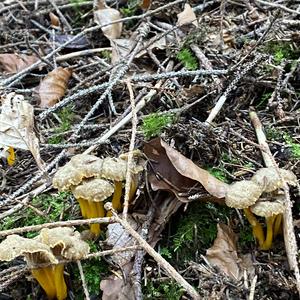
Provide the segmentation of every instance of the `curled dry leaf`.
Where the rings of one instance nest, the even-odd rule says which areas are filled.
[[[188,24],[192,24],[196,27],[198,27],[197,17],[196,16],[193,10],[190,5],[186,3],[182,12],[177,15],[178,18],[177,25],[180,26]]]
[[[219,180],[213,176],[207,171],[199,167],[190,160],[168,145],[159,138],[156,138],[147,143],[144,148],[144,152],[150,160],[150,169],[152,172],[149,179],[152,189],[156,190],[161,189],[172,191],[178,199],[185,202],[188,201],[187,196],[182,195],[185,193],[192,192],[192,194],[199,192],[202,186],[209,194],[222,202],[228,188],[227,184]]]
[[[54,13],[50,12],[49,15],[49,16],[51,22],[51,26],[55,27],[53,28],[57,27],[56,28],[60,26],[60,22],[59,19]]]
[[[5,73],[12,74],[17,73],[31,65],[38,61],[38,58],[34,55],[16,54],[12,54],[6,53],[8,54],[0,54],[0,70],[1,72],[1,68]]]
[[[110,23],[121,19],[121,15],[119,11],[115,9],[108,7],[105,3],[105,1],[99,1],[99,9],[94,12],[94,20],[98,25],[102,25]],[[118,22],[110,25],[105,26],[101,28],[104,35],[109,39],[115,39],[120,37],[121,36],[122,28],[122,22]]]
[[[224,224],[217,224],[218,231],[217,238],[216,238],[212,247],[207,250],[206,257],[211,264],[218,267],[224,273],[235,280],[240,280],[243,275],[245,269],[251,278],[254,274],[254,267],[249,254],[242,257],[239,257],[237,253],[237,248],[236,244],[237,240],[237,237],[230,227]]]
[[[14,93],[10,93],[5,97],[1,97],[2,104],[0,118],[0,147],[9,147],[31,151],[31,152],[35,159],[39,168],[43,170],[43,163],[40,156],[39,147],[39,143],[38,139],[35,134],[34,129],[34,110],[32,105],[25,101],[23,95],[15,95]]]
[[[70,69],[66,68],[58,67],[52,71],[48,73],[48,74],[40,83],[38,90],[38,94],[40,101],[40,107],[45,108],[54,106],[64,95],[66,91],[70,77],[72,73]]]

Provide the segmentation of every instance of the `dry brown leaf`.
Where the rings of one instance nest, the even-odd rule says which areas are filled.
[[[176,150],[172,148],[159,138],[156,138],[145,144],[144,152],[150,160],[152,170],[154,174],[149,178],[151,186],[154,190],[163,189],[170,190],[182,201],[187,201],[186,197],[180,195],[189,191],[195,192],[199,191],[199,182],[207,192],[214,197],[221,199],[225,197],[225,194],[228,188],[227,184],[219,180],[213,176],[207,171],[199,167],[190,160],[181,154]]]
[[[2,104],[0,118],[0,147],[11,147],[19,149],[28,150],[32,153],[40,169],[43,169],[44,164],[40,156],[39,147],[39,143],[38,139],[35,134],[34,129],[34,110],[32,105],[25,101],[23,95],[15,95],[14,93],[10,93],[5,97],[1,97]]]
[[[98,25],[102,25],[116,21],[121,19],[121,15],[119,11],[115,9],[111,8],[105,4],[105,1],[99,1],[98,5],[99,9],[94,12],[94,20]],[[115,39],[120,37],[121,36],[122,28],[122,22],[118,22],[101,28],[102,31],[105,36],[109,39]]]
[[[192,24],[196,27],[198,27],[197,17],[196,16],[193,10],[190,5],[186,3],[182,12],[177,15],[178,18],[177,25],[180,26],[188,24]]]
[[[140,6],[142,9],[146,10],[150,8],[152,1],[150,0],[142,0]]]
[[[212,247],[208,249],[206,253],[206,257],[211,264],[218,267],[220,270],[230,277],[236,280],[240,280],[242,278],[245,268],[251,277],[254,273],[254,269],[253,264],[251,260],[248,255],[241,257],[238,256],[236,243],[238,238],[237,237],[230,227],[224,224],[217,224],[218,231],[217,238],[216,238]]]
[[[60,26],[60,22],[59,19],[54,13],[50,12],[49,15],[51,23],[52,26],[54,27],[58,27]]]
[[[45,108],[54,106],[64,95],[66,91],[70,77],[72,73],[70,69],[66,68],[59,67],[48,73],[46,77],[40,82],[38,89],[38,94],[40,101],[40,107]]]
[[[15,54],[10,54],[6,53],[8,54],[0,54],[0,69],[1,69],[6,72],[6,73],[11,74],[17,73],[31,65],[38,61],[38,59],[35,55]]]

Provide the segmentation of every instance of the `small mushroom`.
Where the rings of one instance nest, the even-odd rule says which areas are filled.
[[[53,179],[53,186],[61,191],[65,191],[70,190],[72,186],[78,185],[84,178],[88,178],[93,177],[97,175],[101,172],[102,163],[103,163],[101,159],[93,155],[81,154],[73,156],[69,162],[58,170],[55,175]]]
[[[261,247],[262,250],[268,250],[271,248],[273,240],[274,235],[276,235],[279,229],[280,225],[280,223],[278,226],[277,216],[282,215],[285,209],[283,201],[279,200],[275,200],[277,201],[259,201],[254,205],[250,208],[253,213],[258,216],[264,217],[266,218],[266,222],[267,228],[266,238],[262,244]],[[280,219],[279,217],[280,221],[281,223],[281,217]]]
[[[123,186],[122,183],[126,178],[127,167],[127,163],[124,159],[120,158],[105,158],[103,161],[101,176],[101,178],[109,179],[114,181],[115,187],[113,196],[112,201],[112,207],[119,212],[122,208],[121,200],[122,194],[122,190]],[[132,199],[134,195],[137,188],[137,174],[142,171],[142,166],[134,165],[131,171],[132,178],[129,196],[129,199]],[[111,216],[110,210],[107,214],[107,216]]]
[[[72,228],[59,227],[52,229],[42,229],[40,235],[33,239],[26,238],[16,235],[9,235],[0,245],[0,260],[5,261],[10,261],[20,256],[24,256],[27,263],[31,270],[32,275],[36,279],[47,294],[48,299],[55,299],[62,300],[67,298],[67,287],[64,278],[64,265],[59,261],[62,259],[80,259],[89,253],[89,245],[81,240],[79,232],[75,232]],[[38,267],[42,264],[47,264],[50,266],[44,267]]]
[[[262,226],[257,219],[253,214],[249,208],[251,205],[255,204],[261,195],[263,191],[260,185],[253,181],[242,180],[234,183],[230,185],[227,192],[225,196],[225,202],[227,206],[245,210],[244,213],[250,224],[251,224],[254,237],[258,240],[260,246],[264,241],[264,235]]]
[[[91,218],[104,217],[105,213],[103,201],[109,197],[114,193],[114,188],[112,184],[108,181],[98,178],[89,179],[85,180],[79,185],[74,187],[72,190],[74,196],[78,201],[80,205],[81,210],[83,218]],[[90,227],[91,232],[97,236],[100,234],[100,224],[91,224]]]
[[[251,180],[262,186],[263,186],[264,192],[272,192],[277,190],[283,187],[283,182],[279,175],[277,170],[273,167],[269,167],[267,168],[262,168],[258,170],[252,178]],[[279,169],[279,172],[282,177],[288,184],[293,186],[297,185],[297,178],[295,174],[291,171],[283,169]]]

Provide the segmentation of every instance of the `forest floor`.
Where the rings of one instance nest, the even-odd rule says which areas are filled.
[[[299,299],[300,282],[297,283],[298,254],[296,244],[300,245],[300,1],[226,0],[185,1],[141,0],[91,1],[79,0],[4,0],[0,2],[0,172],[0,299],[46,299],[45,289],[38,284],[34,271],[42,269],[41,263],[51,263],[45,249],[64,265],[64,277],[67,289],[67,299],[261,299]],[[267,201],[268,210],[275,202],[283,209],[283,223],[279,213],[274,217],[253,216],[252,228],[245,215]],[[73,227],[70,237],[60,233],[59,240],[41,246],[41,229]],[[112,214],[99,212],[102,204],[118,197],[118,185],[122,203]],[[234,182],[253,185],[234,190],[239,205],[229,205],[229,190]],[[79,244],[89,246],[89,253],[74,254]],[[7,237],[14,239],[13,233],[22,236],[15,244],[6,247]],[[270,173],[255,181],[256,173],[267,166]],[[80,187],[95,181],[95,189],[89,188],[78,197]],[[95,163],[103,163],[92,175],[86,170]],[[266,241],[273,234],[269,245],[260,242],[258,228]],[[100,186],[112,191],[103,198],[102,191],[95,191]],[[56,285],[53,298],[63,299]],[[39,250],[30,248],[33,242],[40,241]],[[70,166],[71,157],[83,160]],[[244,199],[252,201],[250,205],[241,205]],[[102,225],[91,225],[90,217]],[[67,163],[68,169],[61,176],[63,168]],[[254,219],[262,225],[253,226]],[[115,174],[109,177],[110,167]],[[267,189],[273,182],[276,187]],[[106,170],[104,162],[110,162]]]

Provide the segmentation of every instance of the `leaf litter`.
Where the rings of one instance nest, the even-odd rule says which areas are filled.
[[[4,159],[1,163],[1,192],[0,213],[22,220],[22,214],[28,207],[22,209],[17,196],[31,203],[31,192],[41,194],[49,184],[38,175],[36,181],[31,181],[31,175],[39,174],[36,165],[43,169],[40,153],[48,164],[47,172],[51,177],[57,167],[92,145],[92,150],[87,150],[100,157],[117,157],[128,149],[130,130],[131,103],[123,79],[132,79],[139,121],[147,115],[165,113],[176,115],[175,122],[161,129],[157,138],[147,141],[143,128],[137,129],[135,144],[148,159],[147,172],[135,180],[137,191],[130,206],[128,220],[137,232],[155,249],[166,243],[168,259],[205,299],[221,299],[228,297],[246,300],[251,293],[250,286],[256,272],[259,278],[254,290],[256,298],[293,299],[297,293],[292,272],[287,268],[286,257],[280,233],[268,255],[264,254],[255,243],[251,233],[245,233],[250,227],[243,216],[234,211],[228,216],[230,227],[221,223],[214,213],[224,202],[229,182],[248,180],[263,164],[259,149],[242,139],[239,134],[252,142],[256,142],[254,131],[249,122],[248,112],[251,106],[255,106],[264,123],[271,151],[282,168],[293,171],[299,179],[299,173],[296,155],[299,142],[297,121],[299,107],[298,94],[299,40],[297,36],[296,4],[288,0],[276,5],[267,1],[244,2],[196,1],[167,3],[162,1],[126,1],[116,4],[110,1],[72,1],[60,0],[54,8],[51,3],[3,1],[0,5],[1,49],[0,60],[2,98],[19,99],[1,107],[1,142]],[[110,255],[108,259],[112,264],[105,275],[85,273],[86,279],[101,276],[101,282],[90,296],[105,299],[132,299],[142,291],[146,299],[173,299],[171,294],[181,295],[171,281],[164,285],[166,278],[163,266],[158,267],[151,257],[144,256],[142,249]],[[214,244],[208,250],[201,247],[194,254],[194,261],[187,261],[176,252],[172,252],[172,235],[191,207],[191,201],[215,202],[206,208],[218,230]],[[137,244],[134,240],[118,223],[107,225],[107,241],[101,237],[101,247],[115,249]],[[205,121],[219,100],[226,100],[208,128]],[[296,188],[291,187],[290,196],[294,202],[295,230],[299,234]],[[81,219],[78,209],[71,196],[68,200],[71,207],[70,219]],[[43,63],[43,71],[29,68],[43,55],[47,55]],[[20,293],[36,294],[19,277]],[[196,245],[198,227],[191,222],[188,231],[193,231]],[[4,280],[5,296],[12,291],[11,285]],[[146,84],[138,79],[140,74],[152,77]],[[80,289],[85,290],[71,272],[70,277]],[[32,12],[35,23],[27,21],[27,11]],[[105,143],[98,146],[96,141],[103,133]],[[222,75],[214,75],[216,69],[229,71]],[[40,95],[40,104],[33,97],[36,89]],[[94,53],[94,48],[112,49]],[[25,153],[30,150],[36,162]],[[137,257],[145,262],[140,266],[136,261]],[[202,75],[202,68],[213,74]],[[89,241],[93,246],[98,245],[98,241]],[[17,96],[8,96],[14,89]],[[37,215],[49,212],[36,210]],[[63,48],[51,54],[52,49]],[[24,69],[27,76],[19,75]],[[190,297],[186,290],[183,298]],[[266,199],[264,193],[259,201]],[[255,59],[261,54],[262,60]],[[63,210],[62,215],[70,213]]]

